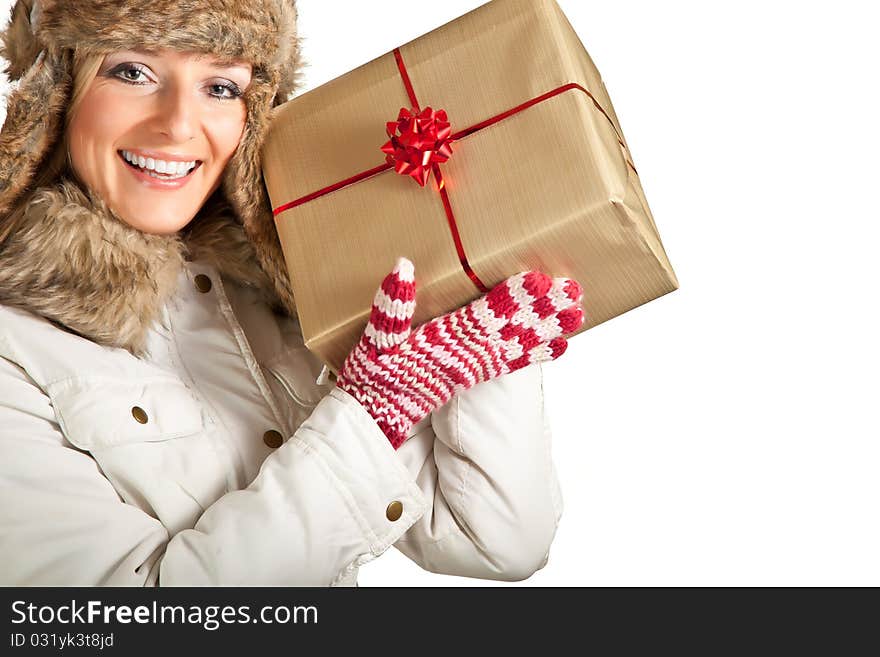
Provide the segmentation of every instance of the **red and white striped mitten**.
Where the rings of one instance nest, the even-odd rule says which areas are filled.
[[[449,400],[456,392],[516,370],[532,363],[553,360],[566,350],[568,341],[562,336],[579,328],[584,322],[581,287],[574,279],[556,278],[534,271],[516,273],[493,288],[488,293],[455,311],[429,321],[411,331],[416,289],[413,263],[401,256],[390,274],[384,279],[374,298],[370,319],[360,340],[347,357],[337,379],[337,386],[354,396],[376,421],[396,450],[405,440],[413,425]]]

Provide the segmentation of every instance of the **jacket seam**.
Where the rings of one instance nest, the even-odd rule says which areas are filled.
[[[558,529],[562,511],[562,506],[558,488],[559,484],[554,472],[552,452],[552,434],[546,404],[545,383],[543,365],[538,362],[540,387],[541,429],[545,444],[545,480],[550,488],[549,493],[554,509],[554,525]]]
[[[0,333],[0,340],[6,347],[13,359],[6,358],[22,369],[28,376],[40,389],[44,394],[48,396],[45,383],[38,381],[29,368],[25,365],[23,360],[20,355],[14,347],[11,341],[2,333]]]
[[[281,413],[274,395],[271,391],[265,378],[259,370],[259,365],[256,360],[240,325],[235,318],[219,274],[214,277],[217,281],[218,299],[221,313],[233,333],[241,355],[259,390],[279,426],[288,437],[294,432]]]
[[[128,383],[132,380],[130,376],[87,375],[80,375],[76,374],[45,382],[45,387],[56,386],[69,383],[82,381],[87,382],[95,382],[118,383],[121,381]],[[153,376],[139,377],[136,380],[138,384],[165,383],[175,384],[187,387],[178,377],[158,375]]]
[[[453,409],[456,439],[459,454],[464,457],[465,464],[459,496],[461,513],[466,509],[466,495],[468,487],[469,477],[472,467],[472,462],[469,456],[466,455],[462,441],[460,402],[460,398],[457,394],[455,397],[455,404]],[[451,528],[449,534],[454,533]]]
[[[355,560],[350,563],[339,572],[335,578],[331,581],[329,586],[336,587],[340,585],[340,582],[352,573],[358,571],[361,566],[373,560],[377,556],[372,553],[362,553],[355,558]]]

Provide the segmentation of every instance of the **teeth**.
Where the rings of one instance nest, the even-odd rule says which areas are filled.
[[[190,172],[196,165],[197,161],[183,162],[170,162],[136,155],[123,149],[123,157],[129,162],[143,169],[147,169],[153,177],[159,177],[154,174],[163,174],[170,177],[182,177]]]

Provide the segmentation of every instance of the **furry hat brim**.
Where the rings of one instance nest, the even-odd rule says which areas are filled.
[[[7,117],[0,136],[0,238],[7,213],[32,189],[31,181],[62,136],[66,108],[70,101],[75,57],[134,47],[150,50],[169,49],[204,53],[251,62],[253,68],[252,82],[244,94],[248,114],[242,138],[224,173],[221,190],[252,243],[261,267],[275,285],[277,296],[290,315],[295,314],[295,304],[262,175],[260,155],[272,108],[286,101],[299,88],[302,64],[295,0],[53,0],[18,0],[12,9],[9,25],[1,36],[0,54],[9,62],[5,71],[10,80],[19,82],[7,97]]]

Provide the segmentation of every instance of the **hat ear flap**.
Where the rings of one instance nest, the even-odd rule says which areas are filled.
[[[301,41],[297,29],[298,14],[295,0],[278,0],[280,13],[278,20],[278,46],[272,66],[272,74],[265,85],[253,85],[248,92],[249,104],[246,128],[235,155],[228,163],[223,180],[223,193],[241,223],[248,238],[254,247],[259,265],[274,284],[275,295],[280,302],[280,309],[291,316],[296,316],[296,308],[285,259],[276,228],[270,200],[262,176],[262,146],[273,116],[272,109],[288,101],[291,94],[300,89],[304,64],[301,52]]]
[[[62,136],[65,113],[69,98],[71,83],[69,68],[70,54],[64,50],[59,56],[44,49],[20,79],[16,88],[9,92],[6,101],[6,118],[0,133],[0,218],[8,213],[39,171],[41,164]]]
[[[23,76],[36,60],[40,49],[35,33],[41,9],[40,3],[36,0],[18,0],[12,9],[9,23],[0,37],[0,56],[8,62],[4,71],[10,81],[17,80]]]
[[[276,63],[279,73],[278,87],[272,103],[273,107],[287,102],[292,94],[300,90],[303,83],[303,69],[305,65],[302,55],[302,40],[298,34],[298,11],[294,0],[280,0],[281,17],[279,21],[278,47],[276,55]]]
[[[252,101],[249,107],[245,130],[235,153],[228,163],[223,175],[222,190],[249,240],[254,247],[258,263],[274,284],[276,297],[281,303],[281,310],[292,316],[296,314],[295,302],[289,280],[284,256],[276,229],[270,200],[263,181],[261,151],[272,115],[270,104],[272,89],[269,85],[261,85],[248,90]]]

